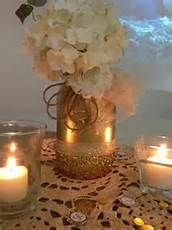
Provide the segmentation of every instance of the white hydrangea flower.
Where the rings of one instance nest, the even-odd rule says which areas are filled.
[[[69,73],[71,74],[75,72],[75,67],[73,62],[72,61],[70,62],[66,62],[65,58],[62,52],[50,50],[47,53],[47,61],[52,70],[57,71],[62,71],[62,73]]]
[[[78,44],[79,43],[85,43],[89,44],[92,43],[93,39],[94,39],[95,35],[90,28],[74,28],[76,27],[68,29],[66,33],[67,33],[67,37],[66,41],[71,44],[74,45]]]
[[[127,73],[119,69],[115,69],[114,71],[115,71],[113,78],[113,79],[110,90],[107,90],[104,95],[105,98],[119,108],[126,118],[126,116],[130,116],[134,114],[135,114],[135,110],[137,90],[137,85],[134,79]]]
[[[80,28],[76,30],[77,40],[77,42],[81,43],[85,43],[89,44],[92,43],[93,39],[93,33],[91,29],[89,28]]]
[[[56,2],[55,0],[55,5],[54,5],[56,10],[62,9],[66,9],[72,12],[74,12],[78,10],[80,4],[79,3],[83,1],[77,0],[57,0]]]
[[[54,12],[48,19],[47,22],[48,20],[48,24],[51,28],[55,28],[60,26],[64,26],[68,25],[71,19],[72,15],[68,10],[62,9],[61,10],[55,11]]]
[[[91,6],[84,4],[83,7],[81,7],[79,11],[77,12],[79,13],[74,13],[72,19],[72,26],[78,28],[89,28],[95,17],[95,15],[91,7]]]
[[[46,59],[41,59],[43,60],[36,60],[33,68],[34,68],[35,71],[41,78],[46,79],[47,79],[48,76],[48,80],[49,79],[53,81],[58,80],[60,79],[60,75],[61,76],[59,71],[53,71],[50,67]]]
[[[70,29],[67,29],[66,34],[66,42],[68,42],[70,44],[75,45],[77,42],[77,36],[75,30],[72,29],[72,28],[68,28]]]
[[[83,96],[88,98],[88,97],[92,96],[97,98],[101,98],[104,94],[105,91],[109,91],[107,90],[110,89],[112,82],[113,76],[112,74],[107,72],[103,73],[102,73],[100,68],[96,67],[94,67],[86,72],[82,78],[80,75],[73,75],[69,77],[68,81],[68,85],[70,85],[76,93],[80,92]]]
[[[71,46],[67,45],[65,45],[61,51],[61,52],[63,55],[64,59],[66,63],[73,63],[73,65],[75,61],[78,57],[78,53],[76,49]]]
[[[47,47],[52,48],[54,50],[62,49],[65,45],[66,44],[63,39],[59,36],[60,37],[55,36],[55,33],[51,33],[51,35],[50,33],[48,38],[47,36]]]
[[[91,30],[94,32],[99,34],[100,35],[106,36],[104,35],[106,35],[106,31],[109,25],[108,26],[108,21],[106,20],[106,16],[104,15],[97,15],[94,19],[91,25],[90,26]]]
[[[77,70],[82,71],[84,73],[88,71],[88,70],[93,68],[94,66],[95,65],[90,65],[90,63],[88,63],[88,59],[86,55],[87,54],[80,56],[79,55],[78,60],[77,58],[75,62]]]
[[[110,72],[110,66],[114,63],[119,61],[123,54],[123,51],[127,44],[127,39],[126,30],[120,23],[117,16],[116,11],[111,0],[48,0],[48,6],[35,24],[32,31],[28,36],[26,44],[28,48],[32,52],[35,62],[35,69],[42,74],[51,80],[57,79],[64,73],[69,76],[66,81],[66,76],[64,76],[64,80],[77,92],[82,92],[84,96],[89,96],[102,97],[103,93],[109,89],[112,81],[112,75]],[[83,73],[83,77],[77,75],[79,71]]]

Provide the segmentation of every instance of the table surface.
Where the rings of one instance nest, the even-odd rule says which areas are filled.
[[[99,230],[107,229],[118,230],[128,230],[137,229],[133,221],[134,217],[139,217],[143,219],[145,223],[154,226],[156,230],[172,230],[172,202],[158,195],[141,193],[139,188],[138,173],[133,154],[133,149],[128,146],[121,146],[114,156],[114,165],[111,173],[100,179],[85,181],[76,180],[65,177],[58,172],[55,165],[55,153],[53,149],[54,138],[49,138],[44,141],[42,149],[42,179],[41,190],[37,208],[33,214],[23,218],[0,223],[0,227],[4,230],[30,230],[34,229],[41,230]],[[72,221],[70,215],[74,212],[80,212],[86,216],[87,220],[80,224]],[[161,208],[159,204],[161,200],[168,203],[168,208]]]

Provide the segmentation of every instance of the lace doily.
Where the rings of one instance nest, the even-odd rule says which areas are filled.
[[[48,139],[44,141],[42,149],[42,175],[41,190],[36,211],[31,215],[20,219],[0,222],[0,229],[7,230],[30,230],[34,229],[39,230],[100,230],[106,229],[119,230],[129,230],[136,229],[133,220],[135,217],[139,217],[143,219],[145,223],[149,224],[154,226],[156,230],[172,230],[172,204],[169,200],[165,200],[158,195],[145,194],[141,193],[139,187],[138,174],[133,154],[132,148],[128,147],[121,147],[117,153],[115,158],[112,172],[103,178],[87,181],[74,180],[61,175],[58,171],[55,164],[55,153],[53,150],[53,139]],[[168,208],[162,208],[159,204],[163,200],[168,204]]]

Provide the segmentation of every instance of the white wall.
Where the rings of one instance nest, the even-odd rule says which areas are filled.
[[[49,124],[52,124],[45,114],[45,108],[42,99],[42,91],[46,83],[36,77],[32,70],[32,64],[29,56],[23,53],[21,43],[23,35],[23,27],[17,18],[14,13],[16,8],[23,1],[15,0],[5,0],[1,2],[0,13],[0,118],[18,118],[43,120],[47,120]],[[169,74],[165,80],[163,75],[167,69],[155,76],[152,70],[142,66],[136,68],[132,66],[127,67],[136,73],[144,79],[145,84],[151,88],[165,90],[172,90],[172,75]],[[165,105],[162,100],[157,100],[156,96],[152,97],[152,93],[150,93],[151,100],[151,104],[148,96],[144,98],[141,109],[144,113],[152,108],[153,104],[156,108],[156,114],[163,115],[164,117],[164,111],[172,117],[171,95],[166,97],[166,95],[163,97],[168,98]],[[155,109],[152,109],[152,113],[154,113]]]
[[[30,58],[24,52],[22,47],[23,27],[14,13],[16,8],[20,1],[14,0],[6,0],[1,3],[0,12],[0,70],[0,114],[12,113],[29,112],[33,111],[38,112],[42,111],[42,106],[41,101],[42,89],[45,83],[36,77],[32,70],[32,66]]]

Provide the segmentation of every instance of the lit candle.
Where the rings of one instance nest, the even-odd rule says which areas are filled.
[[[68,128],[67,127],[66,134],[66,142],[69,143],[74,143],[75,137],[74,139],[75,135],[72,129]],[[69,118],[68,120],[68,124],[67,122],[68,126],[72,128],[73,127],[73,123]]]
[[[25,198],[27,193],[28,185],[28,171],[26,167],[24,166],[16,166],[16,158],[14,157],[9,157],[7,161],[7,163],[6,167],[4,167],[0,168],[0,201],[3,202],[16,202],[21,200]]]
[[[172,190],[172,159],[168,158],[168,155],[171,149],[168,149],[166,145],[165,144],[161,144],[160,147],[157,147],[151,146],[151,151],[153,151],[153,156],[152,156],[148,158],[146,163],[144,162],[142,162],[142,172],[144,177],[143,177],[145,181],[144,181],[148,186],[165,190]]]
[[[106,143],[110,143],[112,140],[112,128],[110,127],[106,127],[105,130],[104,136],[105,140],[104,138],[105,142]]]
[[[17,148],[15,143],[13,142],[12,142],[9,147],[11,153],[12,151],[14,153],[15,152]]]

